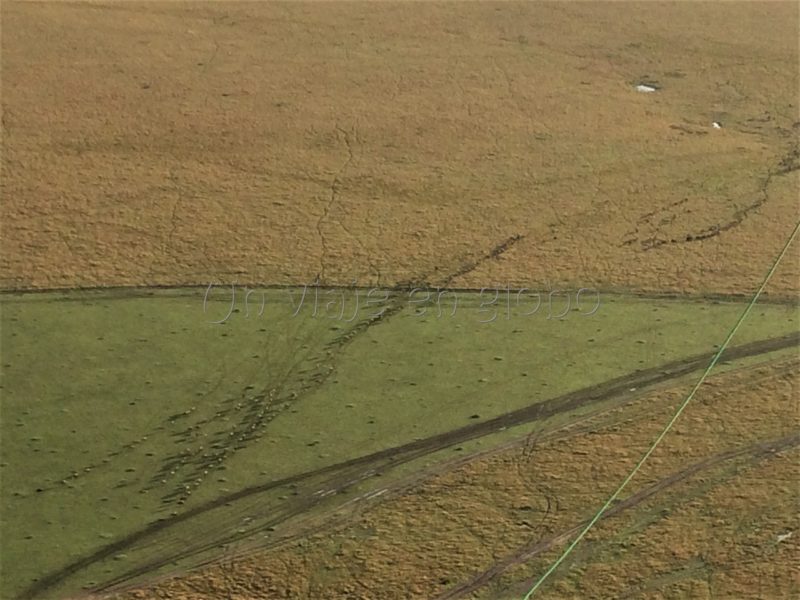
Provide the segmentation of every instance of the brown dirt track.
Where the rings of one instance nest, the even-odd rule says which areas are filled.
[[[543,570],[575,529],[621,480],[685,393],[685,385],[648,393],[587,429],[546,441],[533,441],[466,463],[353,516],[350,523],[280,548],[216,564],[198,572],[118,595],[115,599],[310,598],[439,598],[480,597],[503,598],[506,587]],[[572,561],[570,572],[555,581],[537,598],[790,598],[800,590],[800,582],[791,576],[791,565],[800,559],[800,547],[794,535],[778,543],[776,537],[797,528],[796,503],[798,416],[789,409],[796,399],[800,362],[796,358],[756,366],[713,377],[693,405],[606,520],[601,521]]]
[[[797,218],[798,10],[796,3],[701,3],[374,4],[368,9],[348,3],[7,3],[3,7],[3,191],[0,284],[5,288],[201,284],[214,280],[267,283],[305,283],[319,274],[326,283],[393,283],[453,266],[517,233],[525,236],[512,252],[452,285],[521,284],[575,284],[634,289],[734,292],[753,288]],[[795,254],[789,268],[775,282],[774,293],[795,292],[800,271]],[[631,86],[640,80],[655,81],[662,87],[656,94],[637,94]]]

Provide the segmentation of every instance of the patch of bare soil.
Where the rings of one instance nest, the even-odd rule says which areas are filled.
[[[515,447],[477,459],[428,480],[357,515],[347,524],[273,550],[254,553],[118,595],[116,599],[397,598],[521,597],[533,576],[540,575],[630,470],[688,390],[685,385],[647,393],[620,410],[603,426],[551,442],[534,434]],[[800,419],[796,403],[800,359],[791,358],[720,374],[709,379],[675,427],[616,504],[536,598],[791,598],[800,588],[792,567],[800,558],[796,513]]]
[[[201,284],[217,281],[277,283],[398,283],[438,271],[448,273],[477,253],[515,235],[523,236],[512,250],[451,285],[570,285],[659,290],[736,292],[754,288],[798,217],[798,6],[794,3],[477,3],[461,5],[380,3],[367,10],[349,3],[5,3],[2,10],[2,240],[0,246],[1,288]],[[800,265],[795,252],[775,285],[775,294],[796,293]],[[640,81],[658,86],[654,94],[635,91]]]

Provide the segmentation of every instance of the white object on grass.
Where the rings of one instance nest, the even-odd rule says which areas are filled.
[[[657,88],[646,84],[639,84],[635,87],[638,92],[647,93],[651,93],[657,91]]]

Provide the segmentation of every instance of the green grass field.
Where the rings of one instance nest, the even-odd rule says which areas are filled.
[[[307,302],[293,316],[301,291],[273,290],[266,292],[266,307],[260,317],[261,294],[251,296],[247,316],[242,302],[223,324],[209,322],[226,317],[230,295],[215,289],[204,311],[204,289],[129,293],[87,292],[3,296],[2,304],[2,429],[3,598],[12,598],[33,581],[149,524],[254,485],[300,473],[443,432],[634,371],[715,349],[743,309],[743,303],[657,300],[605,295],[592,316],[593,300],[551,319],[545,308],[526,316],[535,300],[504,313],[503,297],[496,320],[477,294],[462,292],[454,315],[449,304],[439,317],[436,307],[409,306],[348,340],[347,333],[377,310],[363,304],[355,316],[349,294],[345,319],[338,319],[337,294],[321,295],[316,317]],[[168,555],[190,539],[214,539],[253,512],[264,497],[254,496],[151,538],[69,579],[60,591],[65,593],[110,577],[154,556]],[[758,306],[735,344],[795,331],[797,308],[775,305]]]

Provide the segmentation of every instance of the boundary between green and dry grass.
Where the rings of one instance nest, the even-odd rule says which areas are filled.
[[[0,290],[0,302],[16,300],[64,302],[79,302],[89,300],[105,300],[154,297],[160,294],[177,298],[200,297],[209,289],[209,284],[201,285],[110,286],[79,287],[69,288],[25,288]],[[629,289],[618,287],[592,287],[582,288],[605,297],[622,297],[656,301],[663,300],[710,302],[741,302],[750,298],[747,294],[730,293],[665,291]],[[348,290],[365,293],[371,290],[386,291],[390,301],[402,294],[408,294],[415,290],[425,289],[445,291],[444,287],[425,284],[411,285],[407,284],[391,286],[329,285],[309,283],[308,287],[325,291]],[[232,285],[257,291],[288,291],[303,289],[304,284],[268,284],[244,281],[230,283],[212,282],[211,286],[226,290]],[[499,287],[500,291],[516,294],[524,293],[545,295],[576,291],[581,288],[562,286],[554,289],[518,287]],[[765,295],[759,300],[760,304],[800,306],[800,296],[796,295]],[[447,287],[446,291],[455,293],[476,294],[497,289],[499,284],[482,287]]]

